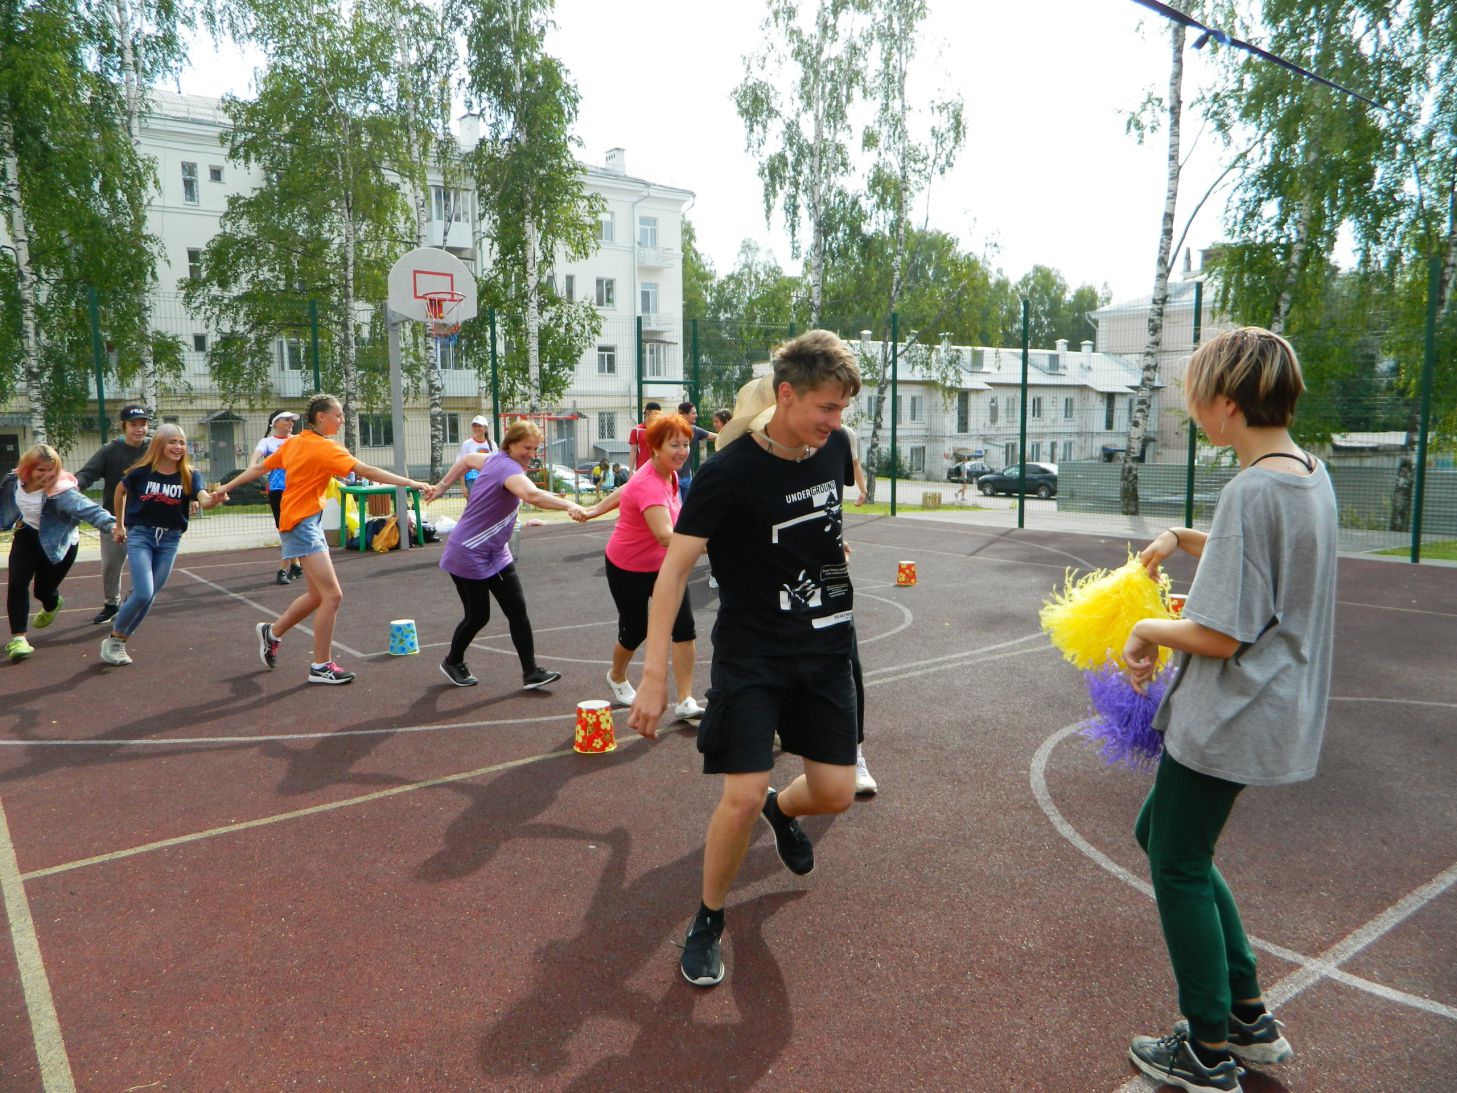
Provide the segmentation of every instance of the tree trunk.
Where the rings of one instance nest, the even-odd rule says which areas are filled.
[[[357,365],[355,357],[355,227],[352,216],[352,179],[347,161],[341,155],[340,164],[343,191],[341,198],[341,251],[343,274],[340,295],[340,345],[342,376],[341,404],[345,414],[344,433],[345,447],[352,452],[358,452]]]
[[[128,137],[138,158],[143,159],[140,134],[141,88],[133,45],[133,19],[127,0],[114,0],[113,15],[116,36],[120,51],[120,60]],[[151,293],[145,290],[138,294],[136,340],[140,363],[140,377],[144,401],[154,414],[160,414],[162,383],[156,366],[152,341],[151,318]],[[139,222],[135,227],[139,237],[146,233],[145,205],[137,210]]]
[[[538,410],[541,397],[541,369],[539,339],[540,317],[539,306],[538,237],[534,219],[529,214],[525,222],[526,308],[525,321],[528,362],[529,406],[532,411]]]
[[[1275,334],[1283,334],[1295,296],[1295,290],[1309,243],[1310,227],[1310,202],[1308,198],[1302,198],[1297,206],[1295,234],[1286,263],[1285,278],[1272,315],[1269,329]]]
[[[1125,515],[1136,515],[1140,512],[1137,461],[1142,455],[1153,390],[1157,383],[1170,269],[1174,222],[1180,175],[1180,159],[1183,55],[1185,27],[1177,23],[1171,28],[1171,68],[1168,93],[1168,144],[1165,206],[1162,214],[1154,284],[1148,319],[1148,338],[1142,358],[1141,377],[1132,400],[1127,442],[1123,455],[1120,482],[1120,512]]]
[[[38,283],[33,270],[29,250],[29,228],[22,201],[20,165],[15,147],[13,126],[8,118],[0,119],[0,143],[5,165],[5,198],[11,209],[10,224],[11,243],[17,270],[20,308],[23,385],[27,398],[31,439],[35,443],[45,443],[47,439],[45,411],[45,381],[41,365],[37,315]]]

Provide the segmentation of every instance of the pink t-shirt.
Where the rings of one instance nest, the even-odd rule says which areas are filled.
[[[636,572],[658,572],[666,553],[666,547],[660,544],[644,519],[643,511],[654,506],[666,507],[671,525],[675,524],[681,507],[677,474],[665,482],[650,462],[633,473],[620,498],[619,515],[606,548],[607,558],[620,569]]]

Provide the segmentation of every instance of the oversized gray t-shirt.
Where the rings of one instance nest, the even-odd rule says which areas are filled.
[[[1276,785],[1309,779],[1315,774],[1325,723],[1332,659],[1337,538],[1336,501],[1324,464],[1305,477],[1252,467],[1239,473],[1222,491],[1182,616],[1238,639],[1242,648],[1229,660],[1179,653],[1178,674],[1155,715],[1154,728],[1165,731],[1165,748],[1172,758],[1195,771],[1245,785]]]

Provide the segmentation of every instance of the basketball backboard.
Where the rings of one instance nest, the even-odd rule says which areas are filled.
[[[436,321],[437,317],[427,313],[427,303],[433,296],[437,301],[445,294],[453,311],[448,320],[456,323],[477,316],[477,288],[474,276],[463,262],[445,250],[433,247],[413,249],[400,257],[391,268],[388,279],[388,307],[393,317],[400,317],[424,323]]]

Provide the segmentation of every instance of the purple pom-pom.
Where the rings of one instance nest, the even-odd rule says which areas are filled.
[[[1122,764],[1133,770],[1147,769],[1157,761],[1162,751],[1163,736],[1152,728],[1153,718],[1175,670],[1169,667],[1151,680],[1145,694],[1138,694],[1115,665],[1084,673],[1090,697],[1092,717],[1081,725],[1081,735],[1099,744],[1100,755],[1108,765]]]

